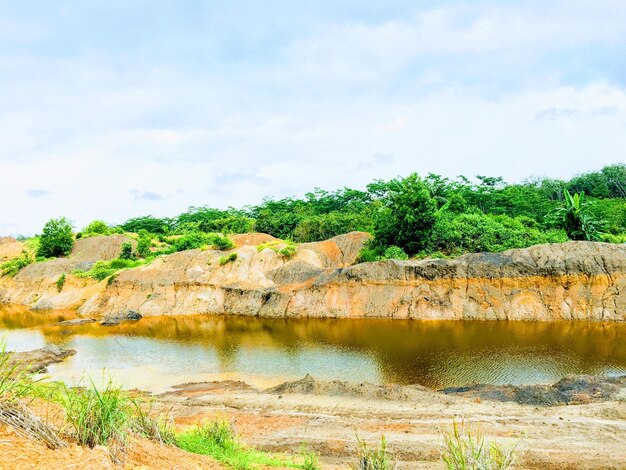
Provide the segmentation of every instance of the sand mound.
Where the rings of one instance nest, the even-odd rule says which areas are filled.
[[[19,256],[26,247],[20,242],[11,237],[0,237],[0,262]]]
[[[119,257],[121,250],[122,244],[128,242],[132,244],[134,249],[136,246],[136,241],[121,235],[114,235],[110,236],[97,236],[76,240],[70,256],[73,261],[78,261],[93,262],[101,260],[108,261]]]
[[[264,243],[275,242],[280,240],[268,234],[260,233],[246,233],[244,234],[240,234],[234,235],[230,237],[234,244],[238,247],[247,245],[256,246]]]

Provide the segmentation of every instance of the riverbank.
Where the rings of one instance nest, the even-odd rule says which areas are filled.
[[[24,305],[34,309],[71,308],[86,316],[126,315],[130,311],[146,316],[209,313],[272,317],[435,319],[521,320],[544,321],[573,320],[622,322],[626,320],[626,245],[591,242],[571,242],[535,246],[498,253],[475,253],[453,259],[393,260],[357,264],[359,254],[371,236],[362,232],[352,232],[326,241],[297,245],[286,255],[280,253],[284,242],[262,234],[249,234],[235,239],[237,247],[228,251],[195,249],[159,256],[152,263],[121,271],[99,282],[71,274],[89,269],[98,261],[115,259],[125,238],[121,235],[78,240],[70,257],[31,264],[23,269],[14,278],[0,277],[0,302]]]
[[[302,379],[267,388],[255,387],[240,381],[218,381],[181,384],[167,393],[152,394],[135,390],[132,394],[153,402],[152,413],[168,417],[177,432],[183,432],[202,422],[225,421],[232,424],[244,445],[272,454],[299,455],[303,446],[316,453],[323,469],[344,469],[356,456],[357,438],[375,447],[383,434],[399,469],[423,469],[442,468],[443,434],[451,431],[454,422],[463,423],[504,448],[515,448],[518,469],[621,469],[626,459],[626,376],[612,378],[585,376],[567,377],[553,385],[505,386],[471,385],[436,391],[422,386],[382,385],[321,380],[308,375]],[[91,450],[75,446],[54,451],[47,450],[0,425],[0,463],[12,459],[15,468],[26,468],[26,461],[50,465],[60,461],[92,468],[114,468],[106,449],[98,447]],[[129,443],[126,468],[162,468],[175,462],[181,468],[223,468],[212,460],[140,438],[135,438]],[[37,368],[50,361],[39,350],[20,355],[22,361],[34,360]],[[58,415],[47,408],[46,415],[54,421]],[[57,351],[57,357],[62,360],[63,351]],[[41,413],[41,406],[36,404],[35,409]]]

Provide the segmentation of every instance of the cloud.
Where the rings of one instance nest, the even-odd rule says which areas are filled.
[[[33,198],[37,198],[45,196],[51,194],[51,192],[47,190],[39,189],[29,189],[23,193],[27,196],[25,197]]]
[[[135,189],[131,189],[130,192],[134,199],[138,201],[159,201],[164,199],[164,196],[160,195],[160,194],[148,191],[142,191]]]

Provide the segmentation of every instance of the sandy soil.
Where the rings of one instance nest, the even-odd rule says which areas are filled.
[[[442,431],[450,430],[453,420],[468,422],[483,432],[486,437],[506,446],[517,446],[519,458],[517,468],[536,469],[626,469],[626,402],[623,394],[612,401],[564,406],[537,406],[448,395],[421,388],[412,388],[408,396],[392,392],[383,397],[327,394],[337,390],[322,388],[311,393],[281,393],[256,390],[239,382],[182,385],[179,390],[158,396],[161,407],[172,411],[178,426],[190,425],[201,419],[218,417],[232,421],[246,443],[268,451],[297,453],[303,443],[321,455],[324,468],[346,468],[353,457],[356,444],[356,435],[374,445],[383,433],[398,461],[398,468],[422,469],[443,468],[440,459]]]

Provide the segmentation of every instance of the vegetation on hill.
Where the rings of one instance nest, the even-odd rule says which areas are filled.
[[[507,184],[499,177],[477,176],[474,181],[462,176],[452,179],[433,174],[422,177],[415,174],[386,181],[376,179],[363,190],[347,188],[331,191],[316,189],[301,198],[266,199],[259,205],[236,209],[221,210],[208,207],[193,207],[174,218],[137,217],[111,229],[136,232],[143,230],[165,240],[167,236],[180,235],[186,240],[199,238],[205,233],[241,233],[256,231],[299,243],[317,241],[354,230],[366,231],[375,235],[372,243],[363,253],[363,261],[392,257],[401,259],[410,256],[455,256],[467,252],[490,251],[495,252],[542,243],[564,242],[569,239],[626,242],[626,164],[617,164],[605,167],[599,171],[580,174],[568,181],[540,178],[530,179],[521,183]]]
[[[361,254],[362,261],[416,257],[448,257],[470,252],[498,252],[513,248],[522,248],[537,244],[563,242],[569,240],[586,240],[626,243],[626,164],[614,164],[597,171],[580,174],[568,181],[545,178],[528,179],[520,183],[508,184],[500,177],[477,176],[474,181],[462,176],[452,179],[433,174],[423,177],[413,174],[388,180],[375,180],[363,190],[345,188],[334,191],[316,189],[301,198],[265,199],[260,205],[222,210],[209,207],[192,207],[174,218],[159,218],[149,215],[132,218],[116,227],[96,219],[76,234],[76,238],[115,234],[123,234],[138,241],[134,251],[127,244],[119,260],[98,265],[84,276],[102,278],[122,269],[149,262],[158,255],[193,249],[231,250],[234,245],[227,235],[254,231],[266,233],[289,242],[281,254],[288,258],[296,252],[292,244],[319,241],[352,231],[367,231],[375,236]],[[25,241],[29,249],[19,258],[0,266],[4,275],[15,275],[21,268],[37,259],[68,255],[73,246],[72,225],[66,218],[50,219],[41,235]]]

